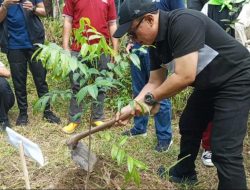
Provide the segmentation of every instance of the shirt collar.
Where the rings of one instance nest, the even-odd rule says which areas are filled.
[[[169,13],[161,10],[159,10],[159,27],[158,34],[156,38],[156,43],[161,41],[165,40],[166,36],[167,28],[168,30],[167,25],[168,25]]]

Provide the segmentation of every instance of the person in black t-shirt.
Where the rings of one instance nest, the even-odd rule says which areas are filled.
[[[243,142],[246,133],[248,116],[250,107],[250,55],[247,49],[232,37],[225,32],[219,25],[203,14],[197,11],[191,10],[176,10],[168,12],[160,11],[152,4],[151,0],[127,0],[122,4],[120,12],[119,26],[113,37],[121,38],[127,31],[132,39],[140,44],[149,45],[153,45],[156,47],[151,49],[151,71],[149,81],[138,96],[135,99],[137,103],[133,109],[129,106],[122,108],[121,112],[117,113],[117,124],[126,124],[133,115],[142,115],[144,109],[154,113],[160,100],[171,97],[183,90],[188,86],[193,86],[194,90],[188,100],[185,108],[180,119],[179,126],[181,135],[179,162],[169,170],[170,180],[178,183],[182,182],[197,183],[197,178],[195,168],[195,160],[199,150],[202,134],[209,121],[213,122],[211,142],[212,160],[217,169],[219,181],[218,189],[246,189],[246,177],[244,169],[242,156]],[[120,115],[126,115],[128,114],[132,116],[120,122]],[[172,74],[165,80],[166,68],[170,69]],[[162,174],[163,168],[158,171]]]

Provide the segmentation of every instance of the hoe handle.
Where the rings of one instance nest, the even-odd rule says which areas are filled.
[[[116,121],[115,117],[114,119],[108,121],[99,126],[92,128],[89,130],[84,131],[75,135],[74,135],[68,139],[66,143],[68,146],[72,146],[75,147],[77,145],[78,141],[85,137],[90,135],[91,134],[107,129],[111,128],[115,123]],[[124,120],[128,118],[130,115],[130,113],[123,115],[120,116],[120,120]]]

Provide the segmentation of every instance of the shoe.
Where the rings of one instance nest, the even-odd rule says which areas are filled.
[[[167,152],[170,148],[173,143],[172,139],[170,142],[170,143],[164,141],[162,142],[158,142],[155,148],[156,151],[159,152]]]
[[[16,121],[16,125],[19,126],[27,126],[28,122],[28,116],[25,112],[25,114],[20,113]]]
[[[72,122],[70,123],[66,126],[63,128],[62,127],[62,131],[68,134],[70,134],[74,132],[75,130],[79,125],[79,123],[76,123]]]
[[[7,127],[10,127],[9,121],[2,121],[4,122],[0,122],[0,131],[5,131]]]
[[[60,124],[61,122],[60,118],[55,115],[52,111],[48,110],[49,111],[45,111],[44,114],[43,118],[45,119],[50,123]]]
[[[204,150],[204,152],[202,154],[201,158],[204,165],[209,167],[213,167],[214,165],[211,158],[212,158],[212,152],[210,151]]]
[[[131,129],[126,131],[125,131],[120,134],[123,136],[134,137],[141,136],[146,137],[147,135],[146,131],[145,133],[143,133],[135,132],[135,131]]]
[[[92,121],[92,125],[93,127],[102,126],[100,125],[104,124],[104,122],[100,120],[98,120],[93,122]]]
[[[169,181],[171,182],[178,183],[184,183],[189,185],[193,185],[197,183],[198,181],[197,176],[195,170],[193,173],[182,175],[177,175],[177,173],[174,169],[174,167],[171,167],[168,173],[169,177]],[[157,170],[159,171],[160,169],[166,173],[165,170],[166,169],[162,166]]]

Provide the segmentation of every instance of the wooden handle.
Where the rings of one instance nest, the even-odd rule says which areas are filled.
[[[66,142],[67,145],[69,146],[73,146],[73,147],[77,145],[78,141],[85,137],[90,135],[91,134],[104,130],[110,128],[115,124],[116,120],[115,118],[113,119],[108,121],[99,126],[92,128],[90,129],[92,130],[87,130],[83,132],[77,134],[69,138]],[[130,115],[130,113],[127,113],[127,114],[120,116],[120,120],[124,120],[128,118]]]
[[[23,143],[21,142],[19,146],[20,156],[23,170],[25,182],[25,186],[27,190],[30,190],[31,189],[30,184],[28,172],[26,163],[24,153]]]

